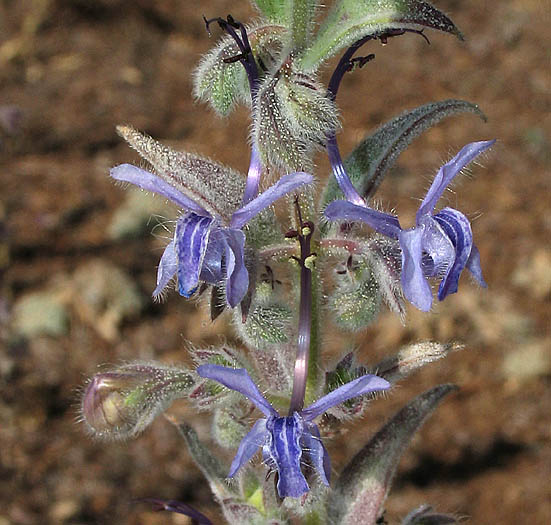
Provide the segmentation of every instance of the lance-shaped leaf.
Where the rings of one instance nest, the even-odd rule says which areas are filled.
[[[251,104],[251,91],[246,71],[242,64],[233,59],[241,53],[235,41],[229,36],[224,36],[214,48],[202,58],[195,71],[193,79],[194,91],[194,96],[203,101],[208,102],[217,113],[224,116],[230,113],[237,101],[246,104]],[[286,28],[280,25],[270,24],[249,28],[247,32],[250,45],[260,71],[271,70],[278,61],[286,34]]]
[[[415,432],[447,394],[458,388],[449,384],[436,387],[422,394],[399,411],[348,464],[335,484],[328,500],[328,510],[331,523],[346,525],[361,523],[368,525],[374,525],[383,510],[383,505],[389,490],[394,473],[401,456]]]
[[[305,71],[315,71],[321,63],[340,51],[366,36],[381,34],[391,29],[407,29],[420,31],[426,28],[431,28],[454,34],[461,38],[461,33],[448,17],[427,2],[416,0],[338,0],[333,6],[323,23],[313,43],[301,58],[301,65]]]
[[[186,423],[182,423],[177,425],[179,431],[186,443],[191,457],[200,469],[207,480],[213,493],[217,499],[222,501],[231,497],[236,497],[235,491],[226,483],[226,472],[218,460],[199,439],[194,429]]]
[[[374,133],[361,141],[343,163],[347,174],[360,195],[367,199],[373,196],[387,172],[394,164],[401,152],[405,150],[414,139],[446,117],[463,112],[471,112],[485,120],[486,118],[477,105],[461,100],[448,99],[443,101],[427,104],[405,112],[379,127]],[[324,197],[324,204],[344,197],[335,178],[331,176]]]

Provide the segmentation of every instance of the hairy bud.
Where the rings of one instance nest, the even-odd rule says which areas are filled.
[[[253,109],[253,139],[259,150],[266,165],[271,165],[286,172],[299,171],[312,171],[312,153],[315,148],[325,145],[326,135],[334,132],[339,126],[337,107],[326,95],[326,89],[312,76],[306,75],[294,68],[292,57],[287,59],[277,72],[263,82],[259,90],[256,105]]]
[[[109,371],[96,374],[90,381],[85,390],[81,405],[81,413],[88,430],[93,436],[102,439],[124,439],[134,437],[145,429],[159,413],[163,412],[173,400],[187,396],[195,382],[195,377],[189,370],[152,363],[132,363],[121,366]]]

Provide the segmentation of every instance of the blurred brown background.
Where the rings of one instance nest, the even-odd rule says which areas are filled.
[[[0,524],[139,524],[188,523],[183,516],[153,513],[131,499],[151,496],[182,499],[213,515],[210,493],[173,428],[161,417],[138,439],[129,443],[98,443],[89,439],[78,422],[78,387],[102,364],[135,359],[186,360],[186,341],[212,345],[228,330],[228,320],[208,321],[203,309],[173,293],[163,305],[149,299],[166,233],[161,223],[176,214],[163,201],[115,186],[107,177],[110,166],[139,159],[114,133],[116,123],[128,123],[185,149],[200,152],[244,171],[248,164],[248,115],[242,108],[224,122],[205,106],[192,104],[190,74],[200,56],[216,41],[207,37],[201,17],[231,14],[245,21],[252,13],[245,0],[188,2],[182,0],[136,1],[3,0],[0,4],[0,193],[1,197],[0,264],[2,294],[0,298]],[[466,142],[497,137],[499,144],[447,200],[471,216],[489,288],[481,291],[464,278],[459,291],[426,316],[410,308],[407,328],[386,311],[374,327],[354,339],[365,362],[374,362],[411,341],[432,339],[465,342],[466,349],[408,379],[391,397],[375,402],[369,414],[338,442],[328,443],[337,472],[379,425],[410,398],[440,382],[458,382],[462,390],[448,398],[415,439],[402,460],[387,508],[388,523],[397,523],[411,508],[426,502],[484,524],[551,524],[551,394],[550,319],[551,271],[549,192],[551,101],[549,4],[541,0],[438,0],[437,5],[452,17],[468,38],[464,44],[447,35],[428,32],[432,46],[413,34],[390,40],[386,48],[374,43],[364,49],[378,57],[363,70],[346,77],[339,98],[346,131],[339,138],[344,154],[368,131],[404,110],[434,100],[461,98],[477,102],[490,118],[486,125],[473,115],[453,117],[415,141],[380,188],[380,201],[397,209],[403,221],[411,219],[437,167]],[[208,440],[207,420],[193,419],[199,432]],[[341,341],[328,333],[328,350]],[[178,409],[191,420],[192,413],[183,402]],[[320,177],[327,173],[327,163],[320,157]]]

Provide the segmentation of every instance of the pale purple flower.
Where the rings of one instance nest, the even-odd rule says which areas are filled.
[[[402,229],[396,216],[371,209],[364,203],[358,202],[359,196],[353,202],[340,200],[331,202],[325,210],[325,216],[331,220],[362,221],[380,233],[399,241],[402,252],[402,266],[401,281],[405,297],[420,310],[429,311],[432,305],[432,293],[427,277],[441,276],[437,299],[442,300],[448,295],[457,292],[459,278],[464,268],[468,269],[481,286],[486,286],[482,275],[479,252],[474,244],[470,222],[465,215],[454,209],[447,207],[434,214],[435,205],[447,187],[458,173],[481,153],[494,144],[494,140],[470,143],[464,146],[456,156],[441,167],[419,208],[416,215],[416,225],[410,229]],[[347,198],[353,187],[346,184]],[[341,165],[339,172],[341,178],[344,171]]]
[[[276,469],[279,475],[277,486],[280,497],[299,497],[310,490],[301,468],[303,453],[317,472],[325,485],[329,485],[330,475],[330,460],[326,449],[321,441],[319,429],[313,420],[332,407],[358,396],[387,389],[390,385],[386,380],[374,375],[365,375],[349,382],[324,396],[306,408],[286,416],[281,416],[263,396],[245,369],[235,369],[218,365],[209,364],[198,366],[197,372],[202,377],[214,380],[229,388],[242,394],[250,400],[266,417],[258,420],[241,442],[236,455],[231,465],[228,477],[233,477],[253,456],[261,447],[264,461],[271,467]]]
[[[226,280],[226,298],[229,305],[233,307],[240,303],[247,291],[249,284],[248,272],[244,260],[245,233],[241,230],[245,224],[281,197],[305,184],[311,183],[313,178],[310,174],[299,172],[285,175],[263,193],[257,196],[259,173],[261,169],[253,154],[249,176],[253,181],[252,187],[248,183],[243,206],[236,210],[228,221],[221,216],[216,215],[185,194],[167,180],[130,164],[124,164],[111,169],[110,176],[117,180],[131,183],[143,189],[162,195],[186,211],[177,221],[173,239],[166,247],[160,261],[157,276],[157,285],[153,295],[159,296],[174,276],[177,275],[179,294],[189,298],[196,290],[200,281],[214,284]]]

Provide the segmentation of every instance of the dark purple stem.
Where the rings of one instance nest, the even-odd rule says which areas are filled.
[[[296,203],[299,225],[298,238],[300,246],[300,257],[298,261],[301,267],[300,282],[300,297],[298,331],[297,348],[294,373],[293,388],[289,410],[289,417],[295,412],[299,412],[303,409],[308,375],[308,367],[311,335],[312,313],[312,273],[308,266],[307,260],[311,255],[311,241],[314,225],[309,222],[303,224],[299,205],[297,199]]]
[[[252,104],[254,105],[259,85],[259,76],[258,67],[252,51],[245,26],[228,15],[227,20],[220,18],[204,19],[207,29],[210,34],[209,27],[212,22],[217,22],[223,30],[227,32],[233,39],[240,50],[240,54],[224,60],[227,63],[232,63],[238,61],[242,64],[246,72],[248,79],[250,88]],[[260,178],[262,171],[262,164],[258,150],[253,143],[251,153],[250,162],[246,181],[246,185],[243,196],[243,205],[246,205],[258,195]],[[237,34],[237,28],[240,32],[240,35]]]
[[[426,39],[425,35],[421,31],[401,29],[394,29],[381,34],[369,35],[359,40],[350,46],[342,56],[331,77],[328,86],[328,96],[331,100],[335,101],[342,79],[346,73],[353,70],[355,66],[362,67],[368,62],[376,56],[372,54],[363,57],[353,58],[353,56],[360,47],[370,40],[375,39],[380,39],[384,44],[389,37],[398,36],[407,32],[413,32],[421,35]],[[326,136],[327,142],[327,150],[329,159],[333,173],[343,193],[348,201],[358,205],[366,205],[365,201],[359,194],[350,180],[344,168],[337,143],[335,134],[331,133]]]
[[[248,77],[253,102],[258,89],[259,78],[257,65],[253,55],[245,26],[241,23],[234,20],[232,16],[228,15],[227,20],[217,17],[208,20],[204,17],[207,30],[210,33],[209,27],[211,23],[216,22],[220,25],[220,27],[230,35],[240,50],[240,54],[224,60],[227,63],[232,63],[238,61],[243,65]],[[239,29],[241,35],[238,35],[236,29]]]

